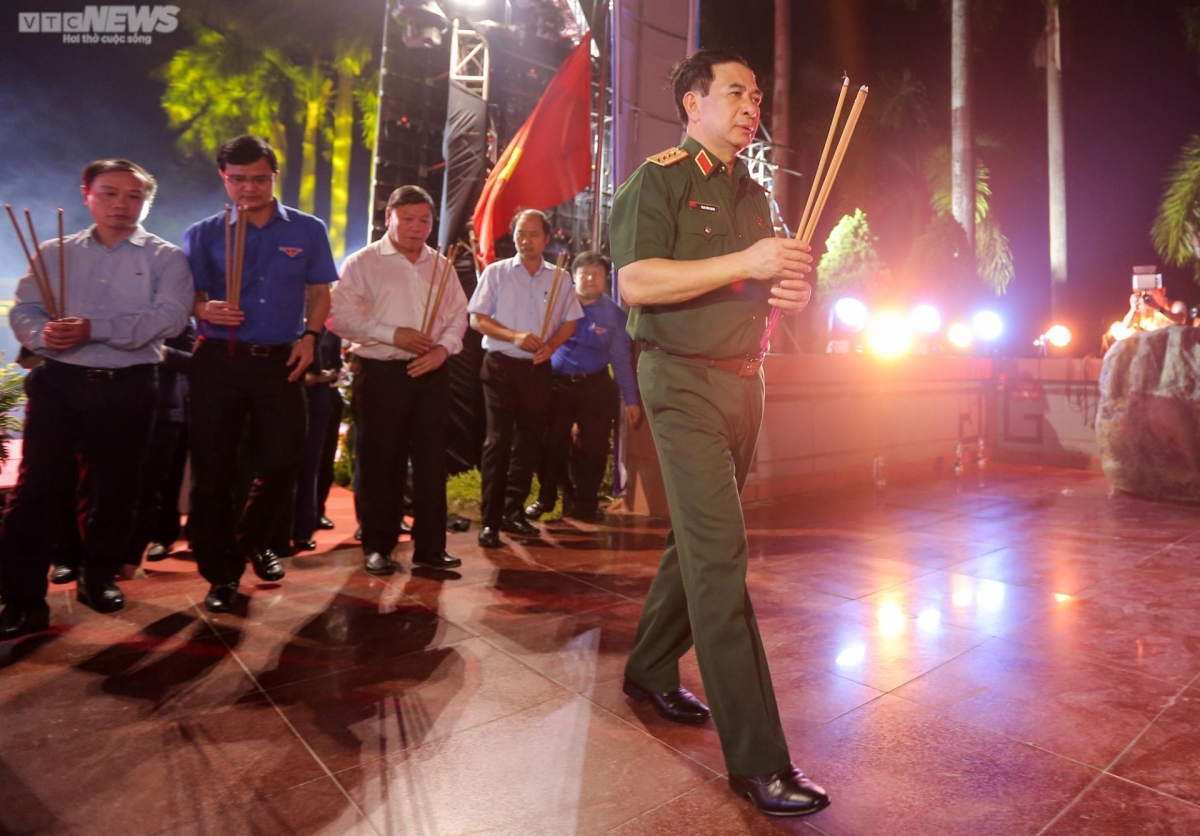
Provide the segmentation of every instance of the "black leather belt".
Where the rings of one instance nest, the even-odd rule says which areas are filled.
[[[232,352],[233,356],[248,356],[260,358],[289,357],[293,349],[293,343],[269,345],[247,343],[238,341],[233,343]],[[198,339],[201,346],[205,345],[211,342],[214,348],[222,347],[227,349],[228,342],[217,338],[208,338],[202,337]]]
[[[610,377],[608,370],[606,369],[597,372],[587,373],[555,374],[554,378],[559,381],[576,383],[599,377]]]
[[[90,382],[101,382],[118,380],[152,373],[157,366],[156,364],[137,364],[125,367],[115,368],[103,368],[87,367],[55,360],[47,358],[44,362],[47,367],[52,368],[62,373],[78,376]]]

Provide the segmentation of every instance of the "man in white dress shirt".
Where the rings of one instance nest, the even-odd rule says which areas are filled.
[[[328,329],[353,343],[352,350],[362,363],[354,384],[354,416],[357,423],[357,464],[361,481],[359,496],[366,570],[374,574],[391,574],[397,570],[391,554],[399,540],[404,489],[410,455],[413,474],[413,565],[450,570],[462,562],[446,553],[446,436],[449,384],[445,361],[460,350],[467,325],[467,299],[452,268],[438,305],[438,284],[447,265],[445,259],[425,243],[432,230],[434,216],[433,197],[417,186],[403,186],[392,193],[387,204],[387,235],[346,258],[333,297]],[[432,316],[432,323],[422,332],[422,324]]]
[[[551,354],[573,335],[576,321],[584,315],[567,273],[549,311],[555,267],[543,260],[543,253],[550,239],[550,224],[543,211],[520,210],[512,221],[512,233],[519,252],[513,258],[496,261],[485,269],[468,307],[472,327],[484,335],[482,343],[486,353],[481,371],[487,420],[487,432],[481,457],[482,495],[481,502],[482,526],[477,542],[486,548],[500,547],[499,530],[523,536],[538,536],[538,529],[528,522],[524,512],[539,449],[543,443],[549,410],[551,386]]]

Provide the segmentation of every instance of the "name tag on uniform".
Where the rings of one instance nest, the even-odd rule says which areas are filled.
[[[720,213],[720,207],[716,205],[704,203],[696,201],[689,201],[688,205],[690,209],[714,213]]]
[[[279,250],[284,253],[290,258],[294,258],[303,252],[303,248],[291,247],[279,247]]]

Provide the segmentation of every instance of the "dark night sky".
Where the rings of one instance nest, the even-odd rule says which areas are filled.
[[[1087,347],[1094,347],[1102,322],[1118,318],[1125,310],[1131,265],[1158,261],[1148,237],[1165,178],[1189,134],[1200,131],[1200,72],[1184,41],[1175,0],[1067,0],[1064,16],[1070,287],[1074,326],[1095,332]],[[162,88],[148,73],[191,39],[183,30],[155,36],[152,46],[65,45],[53,35],[17,34],[17,10],[61,11],[83,8],[76,0],[24,0],[8,4],[0,25],[0,199],[33,209],[48,231],[55,205],[68,207],[68,227],[78,228],[88,221],[76,195],[78,171],[87,160],[106,155],[126,155],[146,164],[163,185],[147,227],[177,241],[185,225],[220,206],[220,183],[209,168],[179,161],[157,100]],[[1006,349],[1022,354],[1047,321],[1049,304],[1044,77],[1031,61],[1044,18],[1041,0],[1007,0],[999,25],[975,46],[975,116],[977,129],[1002,139],[1005,150],[991,155],[993,207],[1014,248],[1017,276],[1009,292],[995,303],[1013,325]],[[833,104],[814,95],[806,82],[823,83],[849,69],[856,83],[891,68],[910,67],[929,87],[932,102],[948,110],[949,24],[941,0],[923,0],[915,13],[887,0],[799,0],[793,4],[795,78],[793,110],[803,119],[808,101],[823,115]],[[761,74],[770,73],[772,0],[703,0],[706,17],[721,23],[706,30],[706,45],[732,45],[746,52]],[[24,261],[9,229],[0,233],[0,297],[9,298],[11,279],[22,271]],[[366,182],[356,182],[351,209],[351,248],[365,241]],[[1171,295],[1200,304],[1200,292],[1185,269],[1165,271]]]

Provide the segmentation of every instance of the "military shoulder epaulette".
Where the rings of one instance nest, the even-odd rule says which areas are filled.
[[[675,147],[664,151],[652,156],[648,157],[647,161],[663,167],[669,167],[689,158],[689,152],[681,147]]]

